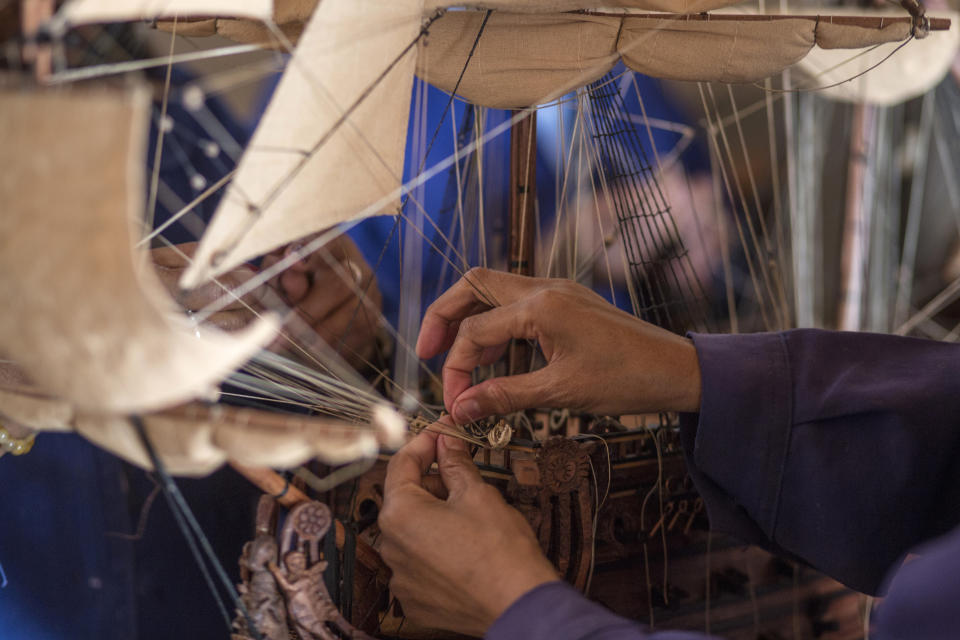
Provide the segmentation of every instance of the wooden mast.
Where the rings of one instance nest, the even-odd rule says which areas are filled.
[[[510,196],[509,207],[508,268],[511,273],[527,276],[534,276],[536,205],[536,111],[532,110],[528,116],[517,121],[511,128],[510,153]],[[532,348],[524,342],[513,341],[508,352],[508,370],[510,374],[523,373],[530,368]]]
[[[53,0],[21,0],[20,10],[21,32],[26,40],[23,49],[23,59],[25,64],[33,66],[35,76],[38,82],[45,82],[52,72],[52,51],[49,43],[39,44],[36,40],[40,27],[52,17],[55,8]]]
[[[873,149],[873,124],[876,110],[871,105],[857,104],[854,109],[848,162],[841,272],[841,290],[842,294],[837,325],[840,330],[857,331],[862,328],[865,281],[866,248],[869,238],[870,203],[866,202],[865,192],[868,169],[868,159]]]

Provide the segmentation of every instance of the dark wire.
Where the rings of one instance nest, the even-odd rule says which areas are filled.
[[[216,573],[230,597],[247,622],[249,632],[254,640],[264,640],[231,581],[174,480],[161,461],[147,435],[142,417],[133,415],[128,418],[145,448],[159,478],[161,488],[180,529],[203,576],[208,588],[215,599],[228,629],[232,629],[232,622],[222,597],[218,591],[209,570],[204,561],[204,553]],[[198,541],[203,552],[198,547]]]

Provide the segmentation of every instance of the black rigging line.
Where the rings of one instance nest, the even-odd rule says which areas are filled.
[[[599,149],[605,158],[610,182],[622,184],[624,188],[611,190],[633,282],[640,300],[640,315],[680,332],[691,325],[707,325],[703,299],[703,288],[692,265],[673,216],[634,123],[619,116],[625,111],[622,95],[614,88],[610,88],[611,79],[602,79],[591,86],[589,93],[593,107],[594,135]],[[676,306],[680,315],[675,317],[669,310]],[[676,298],[668,297],[673,284]]]
[[[627,193],[625,189],[612,189],[612,195],[631,274],[638,298],[638,308],[634,311],[638,315],[661,326],[668,326],[672,324],[667,306],[656,304],[657,299],[666,302],[666,298],[655,272],[650,271],[641,251],[650,245],[643,237],[644,229],[639,223],[644,218],[630,212],[637,211],[637,204],[634,192]],[[610,138],[615,132],[604,117],[607,109],[602,100],[605,96],[601,91],[596,89],[590,92],[595,132],[593,137],[606,162],[606,180],[613,185],[622,178],[628,178],[631,173],[613,151]],[[661,311],[667,317],[661,320]],[[632,186],[631,182],[626,182],[627,186]],[[631,202],[626,202],[629,194]]]
[[[232,623],[222,596],[217,589],[216,585],[204,560],[204,554],[227,593],[246,621],[250,635],[256,640],[264,640],[248,611],[190,508],[176,484],[157,454],[147,434],[142,417],[132,414],[129,419],[142,443],[159,478],[161,488],[179,527],[204,578],[206,585],[215,599],[228,629],[232,629]]]
[[[622,184],[623,188],[613,190],[615,208],[630,268],[640,301],[640,315],[662,326],[673,328],[675,324],[669,309],[670,301],[667,295],[668,289],[657,271],[651,271],[649,267],[657,266],[655,241],[652,237],[651,218],[659,213],[659,207],[654,208],[639,192],[635,183],[643,170],[634,166],[635,157],[627,156],[615,136],[624,132],[615,128],[612,116],[613,107],[609,100],[615,90],[608,85],[606,89],[590,92],[598,147],[606,157],[607,179],[611,184]]]

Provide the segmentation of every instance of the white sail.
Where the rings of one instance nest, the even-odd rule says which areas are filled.
[[[309,22],[275,94],[198,249],[194,265],[184,275],[181,285],[188,289],[244,261],[303,236],[359,216],[396,213],[398,202],[387,197],[400,186],[416,48],[412,46],[421,27],[422,0],[323,0]]]
[[[899,43],[884,44],[854,56],[850,51],[815,49],[795,66],[806,78],[800,86],[826,87],[817,94],[840,101],[885,106],[898,104],[919,96],[934,88],[947,74],[960,49],[960,29],[953,25],[947,32],[939,32],[910,43],[908,51],[893,53]],[[951,24],[956,25],[960,12],[929,12],[931,16],[951,18]]]
[[[219,16],[239,17],[257,20],[269,20],[273,13],[273,0],[71,0],[58,13],[57,18],[73,25],[131,21],[164,17]]]
[[[109,412],[138,412],[167,407],[199,396],[247,359],[275,334],[276,320],[264,320],[235,335],[206,330],[201,337],[186,317],[176,315],[175,306],[142,253],[134,254],[131,223],[141,215],[144,197],[143,162],[149,112],[149,91],[143,88],[130,91],[0,91],[0,201],[6,203],[0,219],[0,298],[10,303],[0,318],[0,352],[19,364],[41,390],[86,410]]]

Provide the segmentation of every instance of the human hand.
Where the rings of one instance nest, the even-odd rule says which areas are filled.
[[[700,403],[700,370],[693,342],[620,311],[590,290],[568,280],[531,278],[483,269],[472,269],[429,307],[422,323],[416,354],[425,359],[449,350],[442,372],[445,406],[460,425],[493,414],[507,414],[524,408],[553,407],[610,415],[670,410],[697,411]],[[504,352],[511,338],[536,340],[547,360],[546,366],[534,372],[487,380],[471,387],[473,369],[496,361]]]
[[[530,526],[519,512],[507,505],[497,490],[483,481],[462,440],[425,429],[392,457],[388,467],[384,490],[384,503],[378,520],[382,533],[381,557],[393,571],[390,588],[412,621],[456,632],[479,636],[517,599],[538,585],[558,579],[557,573],[542,552]],[[425,487],[434,476],[423,476],[436,459],[447,498],[441,500]]]
[[[374,275],[359,249],[347,235],[341,235],[304,259],[298,261],[272,280],[272,284],[310,328],[354,366],[360,366],[371,357],[375,347],[375,337],[379,323],[382,300]],[[277,250],[264,257],[261,268],[267,269],[299,249],[304,244],[298,243]]]
[[[179,280],[194,254],[198,243],[192,242],[172,246],[152,249],[151,255],[157,275],[172,297],[188,312],[200,311],[206,307],[224,299],[225,306],[209,317],[208,321],[223,330],[231,331],[246,327],[254,318],[264,291],[263,287],[259,287],[239,300],[228,292],[239,287],[255,275],[255,270],[245,265],[238,267],[195,289],[188,291],[182,291],[179,286]]]

